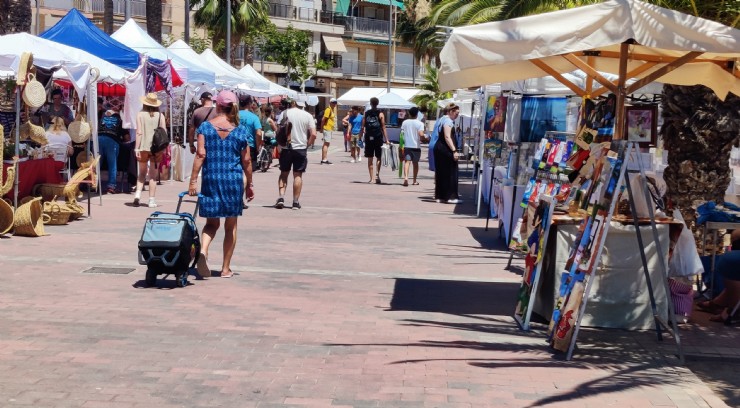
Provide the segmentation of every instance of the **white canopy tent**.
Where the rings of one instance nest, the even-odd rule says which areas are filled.
[[[114,82],[121,82],[129,75],[127,71],[103,60],[85,51],[48,40],[25,33],[19,33],[0,36],[0,71],[5,71],[9,74],[16,75],[22,53],[27,52],[32,52],[34,56],[34,65],[48,69],[58,67],[62,68],[55,74],[55,78],[63,78],[71,81],[76,91],[82,99],[86,96],[86,89],[91,78],[90,68],[96,68],[99,72],[101,80],[110,80]]]
[[[387,93],[387,87],[356,87],[337,98],[338,104],[348,106],[365,106],[369,101],[371,97],[379,97]],[[407,102],[413,97],[422,91],[416,88],[390,88],[391,92],[401,97]]]
[[[240,75],[236,75],[228,71],[221,69],[218,65],[214,65],[208,62],[197,53],[186,43],[182,40],[178,40],[167,48],[170,52],[191,63],[197,65],[214,72],[216,85],[221,86],[235,86],[243,82],[244,78]]]
[[[124,70],[82,50],[30,35],[26,33],[20,33],[0,36],[0,71],[12,76],[17,75],[23,52],[33,52],[33,65],[46,69],[59,69],[54,73],[55,78],[68,79],[81,99],[96,100],[97,94],[97,86],[92,86],[102,78],[114,81],[123,81],[129,74]],[[95,104],[88,104],[86,113],[92,129],[93,153],[96,157],[98,153],[97,126],[97,108]],[[19,155],[20,101],[16,95],[16,118],[15,135],[16,155]],[[15,201],[14,205],[17,209],[18,191],[17,181],[21,171],[17,171],[14,192]],[[91,72],[93,68],[99,70],[99,75],[95,75]]]
[[[192,84],[204,84],[212,86],[216,84],[216,76],[214,72],[192,60],[186,59],[164,47],[151,37],[131,18],[110,37],[141,53],[153,58],[163,60],[171,60],[174,67],[178,74],[185,83]]]
[[[249,93],[258,96],[270,96],[266,94],[269,89],[269,81],[256,78],[251,78],[244,75],[225,61],[223,60],[210,49],[205,49],[200,55],[201,59],[210,67],[219,74],[233,78],[237,78],[241,80],[237,88]]]
[[[379,101],[378,108],[383,109],[409,109],[418,105],[411,102],[399,95],[391,91],[390,93],[386,93],[378,97]],[[369,101],[365,104],[366,108],[370,106]]]
[[[239,70],[241,74],[249,78],[254,78],[256,81],[263,82],[263,81],[268,83],[268,91],[271,95],[270,96],[280,95],[284,95],[292,98],[296,98],[299,94],[297,92],[288,88],[282,86],[270,81],[258,72],[251,66],[251,65],[247,64]]]
[[[521,80],[551,75],[579,95],[597,96],[608,91],[616,93],[621,107],[624,96],[657,79],[661,82],[680,85],[707,85],[722,99],[730,92],[740,95],[740,80],[736,62],[740,55],[740,31],[715,22],[633,0],[610,0],[598,4],[497,22],[455,28],[441,53],[440,86],[444,89],[464,88],[488,83]],[[570,72],[581,68],[589,77],[584,90],[560,75]],[[605,72],[619,75],[617,81],[610,81],[598,72]],[[601,84],[601,88],[591,89],[592,78]],[[634,84],[624,86],[629,77],[638,79]],[[621,126],[621,120],[617,120],[617,126]]]

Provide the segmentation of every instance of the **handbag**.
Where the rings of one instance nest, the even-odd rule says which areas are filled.
[[[20,140],[30,140],[41,145],[45,145],[48,144],[48,140],[46,134],[43,127],[34,124],[29,121],[27,121],[21,125],[19,129],[20,133]]]
[[[86,142],[90,138],[91,134],[91,128],[90,124],[86,120],[85,115],[80,113],[83,109],[84,105],[81,105],[77,112],[76,116],[74,121],[69,124],[68,128],[68,132],[73,142],[78,144]]]
[[[35,79],[35,75],[32,73],[28,73],[28,79],[24,88],[22,96],[24,101],[27,106],[34,108],[38,108],[44,105],[46,101],[46,91],[44,87],[40,82]]]

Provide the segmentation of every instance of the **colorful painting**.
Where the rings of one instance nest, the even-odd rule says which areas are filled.
[[[531,232],[527,239],[525,262],[525,267],[523,275],[522,283],[519,290],[514,316],[515,319],[523,330],[528,330],[534,302],[532,294],[537,292],[542,266],[542,260],[550,229],[555,203],[551,196],[543,196],[539,198],[539,203],[533,213],[533,217],[528,217],[527,228]]]
[[[657,117],[656,119],[657,110],[655,106],[631,106],[626,108],[626,124],[627,140],[633,142],[639,143],[643,146],[656,143],[657,135]]]
[[[503,132],[505,127],[505,121],[508,98],[504,96],[489,96],[486,109],[486,118],[484,126],[484,131]]]

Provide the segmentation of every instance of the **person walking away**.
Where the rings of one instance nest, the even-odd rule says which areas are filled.
[[[270,146],[275,146],[275,134],[278,129],[277,124],[273,117],[273,108],[269,105],[265,105],[263,112],[263,115],[261,119],[261,124],[263,132],[263,144],[267,143],[269,147]],[[272,160],[272,155],[270,158],[270,165]]]
[[[321,125],[323,133],[323,138],[322,155],[321,164],[326,164],[330,165],[332,164],[328,159],[328,152],[331,141],[332,135],[336,122],[336,114],[337,100],[334,98],[330,98],[330,107],[327,107],[324,112]]]
[[[262,145],[262,126],[259,116],[252,111],[253,105],[253,100],[251,96],[246,96],[245,98],[241,98],[239,102],[240,109],[239,114],[239,125],[245,127],[247,131],[247,138],[250,149],[250,153],[253,167],[250,171],[254,171],[256,167],[257,153]]]
[[[362,122],[363,116],[360,112],[360,107],[356,106],[353,106],[345,119],[343,119],[343,125],[347,128],[347,132],[350,136],[350,141],[351,163],[355,163],[356,161],[360,161],[360,149],[358,145],[359,137],[362,127]]]
[[[369,183],[381,184],[379,173],[381,166],[382,147],[384,143],[389,144],[389,140],[386,131],[384,114],[377,107],[380,101],[375,96],[370,99],[371,109],[367,110],[364,115],[360,132],[360,138],[364,137],[365,151],[365,156],[368,160],[368,168],[370,179]],[[376,160],[376,168],[373,170],[373,156]]]
[[[445,202],[451,204],[457,204],[463,202],[459,199],[458,190],[458,149],[454,122],[459,115],[459,107],[452,102],[446,106],[447,115],[441,119],[439,140],[434,144],[433,153],[436,167],[435,176],[435,197],[438,202]]]
[[[245,194],[243,180],[251,166],[251,160],[247,138],[247,127],[240,126],[237,96],[230,91],[221,91],[216,98],[216,116],[208,121],[202,123],[197,130],[197,148],[188,190],[191,196],[197,195],[198,174],[202,171],[201,193],[199,215],[207,220],[202,232],[201,256],[199,260],[198,271],[204,271],[208,277],[211,272],[207,265],[209,248],[221,224],[220,218],[224,218],[223,256],[220,277],[231,278],[234,274],[230,267],[237,239],[237,222],[243,211],[242,198]]]
[[[412,107],[409,111],[409,118],[402,122],[401,131],[404,135],[404,149],[403,178],[404,176],[403,186],[408,186],[409,170],[413,164],[413,185],[419,185],[417,178],[421,153],[420,142],[425,139],[424,129],[424,125],[421,121],[417,119],[418,111],[418,107]]]
[[[279,167],[281,172],[278,180],[279,196],[275,204],[275,208],[280,209],[284,208],[284,197],[287,187],[287,181],[291,168],[293,172],[293,201],[292,208],[298,211],[301,207],[299,200],[302,188],[302,176],[307,167],[307,146],[315,141],[316,135],[316,127],[314,119],[311,114],[298,108],[294,100],[290,102],[290,108],[284,112],[285,119],[291,124],[291,131],[286,145],[282,146],[279,159]]]
[[[212,98],[212,94],[209,92],[203,92],[200,97],[201,106],[194,111],[190,121],[187,136],[187,141],[189,145],[191,153],[196,153],[195,136],[195,131],[202,123],[215,117],[216,113]]]
[[[118,160],[121,143],[125,142],[124,137],[128,138],[128,132],[123,129],[123,121],[119,113],[109,110],[105,110],[99,118],[98,131],[100,152],[107,164],[108,174],[108,180],[106,188],[107,193],[112,194],[116,194],[116,180],[118,168]]]
[[[144,184],[148,172],[149,178],[149,192],[148,207],[151,208],[157,207],[155,196],[156,190],[156,178],[158,170],[158,166],[161,161],[164,154],[164,150],[152,154],[151,149],[155,130],[159,127],[166,128],[166,122],[164,117],[159,110],[159,107],[162,103],[158,98],[156,93],[148,93],[147,95],[140,98],[143,105],[142,111],[137,114],[137,122],[135,148],[134,152],[138,163],[138,174],[136,186],[135,197],[132,204],[136,207],[139,207]]]

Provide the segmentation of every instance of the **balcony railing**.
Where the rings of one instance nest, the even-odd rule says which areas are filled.
[[[104,0],[42,0],[45,2],[64,2],[66,1],[77,2],[81,1],[87,3],[88,7],[86,11],[96,13],[104,13]],[[131,17],[146,18],[146,2],[143,0],[131,0]],[[125,15],[125,0],[113,0],[113,9],[114,15],[121,16]],[[172,21],[172,5],[163,2],[162,7],[162,19],[166,21]]]
[[[394,64],[394,74],[395,78],[403,79],[422,78],[426,71],[426,67],[418,65]]]
[[[364,76],[375,77],[385,77],[387,74],[387,63],[368,62],[353,60],[342,60],[342,64],[341,67],[344,74]]]
[[[315,22],[327,24],[343,25],[344,23],[343,16],[339,13],[335,13],[312,8],[299,7],[288,5],[269,2],[269,15],[273,17],[310,22]]]
[[[360,17],[344,17],[345,31],[357,32],[369,34],[381,35],[387,37],[389,32],[389,22],[384,20],[372,19]]]
[[[83,12],[90,12],[90,1],[86,0],[39,0],[39,7],[50,9],[61,10],[69,10],[72,8],[76,8]],[[31,6],[35,6],[34,2]]]

